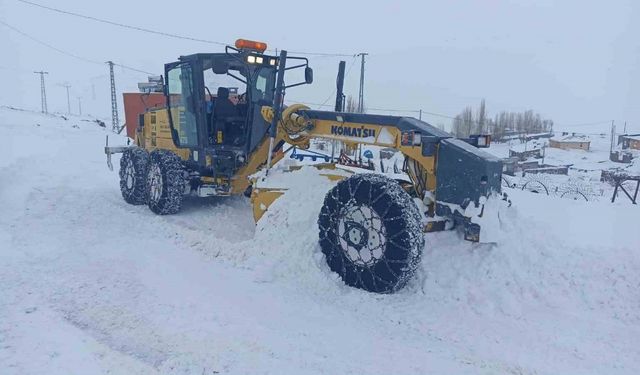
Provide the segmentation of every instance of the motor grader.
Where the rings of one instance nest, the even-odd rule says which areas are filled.
[[[500,192],[502,165],[500,161],[475,147],[488,146],[489,137],[482,136],[461,140],[416,118],[343,112],[313,110],[302,104],[284,106],[285,90],[313,82],[313,73],[307,58],[291,56],[283,49],[278,55],[265,54],[267,44],[239,39],[234,46],[226,46],[224,53],[205,53],[183,56],[164,67],[164,91],[166,106],[140,112],[133,145],[104,147],[111,168],[111,154],[120,153],[120,187],[124,201],[136,205],[146,204],[155,214],[177,214],[186,195],[207,196],[228,196],[244,194],[252,200],[256,220],[260,219],[274,201],[287,192],[286,188],[268,185],[269,172],[291,146],[306,150],[312,139],[322,138],[350,145],[371,145],[397,149],[405,158],[403,169],[410,183],[401,183],[382,174],[344,172],[333,156],[329,162],[315,165],[320,173],[338,182],[326,195],[318,218],[319,244],[330,269],[339,274],[347,285],[379,293],[391,293],[403,287],[417,268],[428,232],[459,228],[466,240],[479,241],[483,233],[474,215],[483,213],[482,205],[491,194]],[[229,96],[229,85],[213,87],[222,77],[236,81],[240,94],[233,98]],[[301,71],[299,82],[285,82],[293,70]]]

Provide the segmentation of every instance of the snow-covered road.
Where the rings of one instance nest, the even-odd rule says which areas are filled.
[[[396,295],[375,295],[346,287],[327,268],[317,245],[316,217],[329,182],[305,169],[299,172],[301,183],[276,202],[258,226],[254,225],[249,202],[243,198],[188,200],[179,215],[157,217],[144,206],[128,206],[119,195],[117,173],[107,170],[103,152],[105,131],[93,123],[74,118],[68,120],[0,107],[0,136],[7,145],[0,152],[0,374],[307,374],[419,374],[430,373],[483,374],[636,374],[640,372],[640,235],[640,208],[629,204],[612,205],[605,202],[577,202],[510,190],[515,203],[503,228],[503,241],[498,246],[465,243],[453,232],[429,235],[418,276]]]

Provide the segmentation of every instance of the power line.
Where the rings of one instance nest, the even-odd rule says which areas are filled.
[[[23,36],[35,42],[60,53],[89,63],[98,64],[102,64],[96,61],[85,58],[74,54],[58,48],[54,46],[40,40],[24,32],[9,24],[2,20],[0,20],[0,24],[1,24]]]
[[[605,120],[596,122],[588,123],[584,123],[568,125],[558,125],[554,124],[554,126],[569,127],[575,127],[588,126],[599,125],[607,123],[607,124],[611,122],[613,120]]]
[[[135,68],[125,65],[117,63],[114,63],[115,66],[118,66],[122,68],[137,72],[149,75],[155,75],[155,73],[148,72],[140,69]]]
[[[129,25],[117,22],[77,13],[55,8],[32,2],[24,0],[16,0],[18,1],[33,6],[59,13],[73,16],[111,25],[134,30],[168,37],[212,44],[221,45],[225,46],[226,43],[219,42],[197,38],[159,31],[136,26]]]
[[[325,106],[325,105],[336,93],[337,89],[335,88],[334,88],[331,94],[320,104],[317,106],[321,107]],[[351,56],[353,57],[349,67],[345,75],[345,80],[352,68],[356,60],[356,56]]]
[[[302,55],[314,56],[323,57],[352,57],[356,55],[352,54],[332,53],[311,52],[295,51],[290,51],[287,53]]]
[[[188,40],[198,42],[223,46],[229,45],[229,43],[204,39],[156,30],[122,23],[96,17],[60,9],[25,0],[16,0],[22,3],[55,12],[94,21],[119,27],[148,33],[176,39]],[[313,56],[336,57],[346,57],[353,56],[353,54],[332,53],[316,52],[290,51],[288,53]]]
[[[67,51],[63,50],[30,35],[24,32],[0,19],[0,24],[1,24],[23,36],[37,43],[64,55],[83,61],[87,63],[102,65],[103,63],[95,60],[89,59]],[[149,72],[121,64],[113,63],[116,65],[126,69],[150,75],[153,75],[154,73]]]
[[[370,110],[384,112],[390,112],[409,113],[419,113],[420,110],[400,109],[392,109],[378,108],[366,107],[366,110]]]

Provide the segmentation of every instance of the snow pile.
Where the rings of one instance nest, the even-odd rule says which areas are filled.
[[[0,288],[0,374],[126,373],[131,374],[362,373],[551,374],[580,373],[634,374],[640,372],[638,340],[640,336],[640,241],[637,234],[638,206],[576,201],[506,189],[514,204],[491,228],[501,233],[498,244],[474,244],[462,241],[459,232],[429,233],[418,273],[405,289],[394,295],[375,295],[347,287],[327,268],[317,243],[317,218],[326,192],[334,185],[310,166],[282,176],[289,190],[271,206],[261,222],[254,226],[250,204],[243,198],[188,199],[177,216],[155,216],[144,206],[129,206],[120,197],[117,174],[107,170],[103,151],[105,130],[88,122],[67,120],[0,108],[0,136],[10,144],[0,151]]]

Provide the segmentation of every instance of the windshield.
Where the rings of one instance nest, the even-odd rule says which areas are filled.
[[[256,67],[255,70],[249,70],[251,75],[251,80],[247,80],[247,70],[234,68],[229,68],[229,74],[215,74],[211,68],[207,69],[210,64],[204,64],[205,68],[203,73],[205,85],[205,96],[211,95],[215,97],[218,88],[223,87],[229,89],[230,95],[230,99],[236,103],[239,99],[243,99],[245,92],[251,98],[250,100],[255,103],[272,103],[275,84],[275,68],[271,67]],[[247,84],[239,80],[239,78],[249,82]]]

